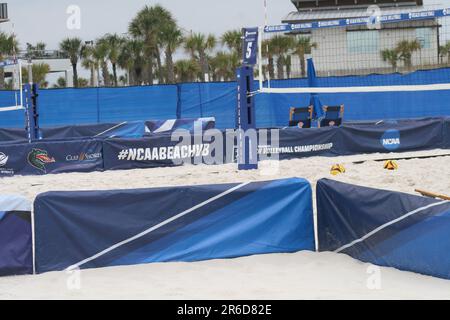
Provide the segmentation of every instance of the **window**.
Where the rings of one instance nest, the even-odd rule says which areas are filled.
[[[431,48],[431,45],[433,37],[433,32],[432,28],[417,28],[416,31],[416,37],[419,42],[420,42],[421,46],[423,49],[427,49]]]
[[[347,32],[347,51],[350,53],[362,54],[365,53],[379,53],[379,32],[376,30],[372,30],[368,31],[355,31]]]

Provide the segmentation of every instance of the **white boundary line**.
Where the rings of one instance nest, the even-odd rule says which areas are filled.
[[[98,134],[93,137],[98,137],[102,135],[119,127],[125,124],[127,124],[127,122],[123,122],[123,123],[118,124]]]
[[[353,93],[376,92],[399,92],[404,91],[408,92],[415,91],[429,91],[446,90],[450,90],[450,83],[446,83],[442,84],[414,85],[381,86],[364,86],[342,87],[309,87],[287,88],[261,88],[259,93],[308,93],[306,94],[315,93]]]
[[[407,213],[404,215],[385,224],[384,224],[370,232],[364,236],[349,243],[334,251],[335,253],[339,253],[353,246],[358,243],[360,243],[364,241],[370,237],[386,228],[415,214],[430,208],[444,204],[449,203],[450,203],[450,201],[443,201],[435,203],[419,208]]]
[[[224,192],[205,201],[170,218],[134,236],[120,242],[98,253],[75,264],[67,268],[66,271],[71,271],[79,268],[83,265],[104,255],[122,246],[140,238],[170,223],[200,208],[210,203],[231,193],[251,183],[247,182],[238,185]]]

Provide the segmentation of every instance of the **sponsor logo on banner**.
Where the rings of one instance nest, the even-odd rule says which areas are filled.
[[[6,153],[0,152],[0,175],[5,175],[10,176],[14,175],[14,171],[13,169],[5,168],[6,164],[7,165],[9,158],[10,157],[5,154]]]
[[[66,157],[66,161],[71,162],[92,162],[102,158],[102,153],[91,153],[87,152],[87,153],[82,152],[82,153],[74,155],[67,155]]]
[[[121,150],[118,154],[118,160],[127,161],[150,161],[167,160],[188,159],[186,158],[204,157],[209,156],[210,152],[210,144],[199,144],[197,145],[191,145],[171,146],[167,147],[145,148],[133,148],[125,149]]]
[[[383,135],[381,138],[381,143],[386,150],[392,151],[396,150],[400,147],[401,143],[400,131],[393,129],[391,130],[387,130]]]
[[[44,172],[46,172],[46,165],[49,164],[54,163],[56,162],[54,158],[50,156],[46,150],[39,149],[35,148],[33,148],[31,152],[28,155],[28,163],[35,168]]]
[[[262,145],[258,146],[258,154],[264,154],[262,155],[272,154],[276,154],[305,153],[318,152],[326,150],[331,150],[333,147],[333,143],[329,143],[327,144],[305,145],[301,145],[285,147],[275,147],[268,145]]]
[[[7,163],[9,158],[7,155],[2,152],[0,152],[0,167],[2,167],[6,166]]]

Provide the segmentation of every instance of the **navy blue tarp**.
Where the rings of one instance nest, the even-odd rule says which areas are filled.
[[[444,136],[445,146],[446,148],[450,148],[450,117],[444,120]]]
[[[193,261],[222,258],[230,258],[258,254],[315,250],[312,208],[311,188],[308,182],[302,179],[293,178],[285,180],[252,183],[197,186],[94,192],[51,192],[39,195],[35,200],[36,266],[38,273],[65,269],[71,267],[89,268],[157,262],[180,261]]]
[[[317,205],[319,250],[344,253],[362,261],[443,278],[450,279],[450,257],[448,253],[450,249],[450,202],[443,201],[396,192],[386,191],[346,184],[330,180],[324,179],[317,182]]]
[[[7,159],[0,168],[0,176],[5,175],[41,175],[51,173],[80,172],[89,172],[103,170],[103,161],[102,142],[94,140],[74,140],[70,141],[52,141],[7,145],[0,146],[0,156],[4,155]]]
[[[0,195],[0,276],[5,276],[29,274],[33,273],[32,248],[31,212],[31,203],[25,198],[17,196],[10,196]]]
[[[398,152],[442,148],[444,143],[443,128],[443,120],[439,118],[431,118],[412,121],[387,121],[374,125],[344,125],[338,129],[342,146],[340,149],[341,155],[380,152]]]

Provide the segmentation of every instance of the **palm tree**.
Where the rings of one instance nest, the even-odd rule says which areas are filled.
[[[152,85],[154,81],[153,60],[155,60],[158,67],[157,75],[160,83],[163,83],[163,78],[161,56],[160,46],[161,44],[161,30],[163,30],[167,24],[175,24],[175,21],[169,11],[160,5],[153,6],[145,6],[132,21],[129,26],[129,33],[134,37],[144,41],[145,45],[145,51],[147,62],[149,81]]]
[[[25,57],[28,59],[32,59],[41,58],[45,57],[46,44],[43,42],[39,42],[35,44],[37,45],[33,45],[29,43],[27,43],[27,47]]]
[[[39,63],[37,64],[33,64],[32,66],[32,70],[33,82],[38,84],[40,86],[38,87],[47,88],[48,86],[48,82],[46,81],[46,77],[49,72],[50,74],[50,66],[47,64],[43,63]],[[24,83],[29,82],[28,75],[28,68],[22,68],[23,81]]]
[[[191,54],[191,58],[196,61],[200,67],[201,74],[200,78],[203,82],[206,80],[205,76],[209,73],[208,56],[208,52],[215,48],[216,44],[216,39],[212,34],[207,35],[199,33],[194,33],[186,39],[185,44],[185,50]]]
[[[59,77],[57,80],[56,84],[54,84],[53,88],[65,88],[67,86],[66,79],[63,77]]]
[[[175,75],[173,57],[174,52],[180,47],[184,40],[181,30],[174,24],[170,24],[168,23],[161,29],[160,38],[162,46],[165,48],[165,53],[166,75],[167,83],[175,83]]]
[[[399,56],[399,54],[397,50],[395,49],[386,49],[381,51],[381,54],[383,61],[388,62],[390,63],[395,73],[397,71]]]
[[[450,41],[448,41],[445,45],[441,46],[440,45],[439,52],[442,57],[447,56],[447,64],[450,64]]]
[[[80,57],[81,57],[83,48],[82,41],[80,38],[67,38],[63,40],[60,44],[60,50],[69,57],[70,61],[72,65],[73,73],[73,79],[74,85],[77,89],[78,85],[78,74],[77,65]]]
[[[409,70],[412,68],[412,54],[416,51],[420,50],[422,47],[419,41],[417,40],[407,41],[409,40],[403,40],[397,44],[396,50],[399,54],[399,59],[403,61],[406,68]]]
[[[6,57],[13,56],[18,50],[18,43],[14,35],[8,35],[4,32],[0,32],[0,61],[4,61]],[[5,87],[5,81],[4,68],[0,68],[0,89],[4,89]]]
[[[97,59],[95,58],[94,53],[94,47],[90,46],[85,46],[83,51],[82,54],[82,66],[90,71],[90,86],[93,87],[97,85],[96,81],[95,80],[97,71],[99,67],[99,64]]]
[[[277,75],[278,79],[284,78],[284,69],[285,65],[288,60],[287,57],[289,54],[289,50],[293,47],[294,43],[292,37],[284,36],[277,36],[271,38],[269,47],[272,52],[277,58]]]
[[[268,65],[263,67],[263,69],[267,69],[264,71],[268,71],[270,79],[274,79],[275,78],[274,67],[274,56],[273,52],[271,48],[270,40],[268,39],[263,41],[262,48],[262,56],[268,59]],[[263,73],[266,74],[266,72]]]
[[[178,83],[179,82],[193,82],[197,80],[197,75],[200,71],[200,68],[197,62],[193,60],[188,60],[184,59],[176,62],[174,68]]]
[[[239,30],[232,30],[226,32],[222,35],[221,40],[222,45],[226,45],[230,51],[236,53],[238,57],[242,57],[242,32]]]
[[[118,86],[118,78],[117,73],[118,59],[124,40],[124,39],[116,34],[107,34],[101,39],[104,43],[105,48],[107,52],[107,57],[110,62],[112,66],[114,86]]]
[[[100,38],[96,43],[93,52],[93,57],[95,61],[97,61],[99,69],[101,69],[101,72],[103,80],[103,85],[105,86],[109,86],[111,85],[110,76],[108,65],[108,57],[109,47],[107,42],[104,38]]]
[[[118,63],[121,68],[128,71],[129,77],[128,81],[132,85],[142,85],[142,80],[143,72],[146,66],[145,59],[146,61],[145,52],[145,46],[144,42],[139,40],[132,39],[125,42],[118,58]]]
[[[310,37],[299,37],[295,44],[294,53],[295,54],[299,57],[300,61],[301,71],[301,75],[302,77],[306,77],[306,61],[305,57],[307,54],[311,54],[312,50],[312,49],[316,49],[318,47],[317,43],[313,42],[312,42]]]

